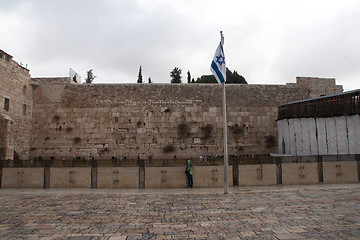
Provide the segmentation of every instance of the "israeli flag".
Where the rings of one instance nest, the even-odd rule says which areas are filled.
[[[218,47],[215,53],[213,60],[211,64],[211,68],[210,69],[214,75],[216,79],[219,83],[220,84],[224,83],[226,80],[226,70],[225,57],[222,43],[220,42]]]

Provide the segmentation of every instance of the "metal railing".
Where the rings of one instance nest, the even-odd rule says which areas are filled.
[[[296,118],[322,117],[326,117],[339,116],[360,114],[360,89],[352,91],[346,92],[329,96],[320,97],[311,99],[294,102],[280,106],[278,109],[278,120]]]

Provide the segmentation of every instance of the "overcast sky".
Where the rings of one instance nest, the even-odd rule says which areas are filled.
[[[175,67],[181,68],[184,83],[189,69],[193,79],[210,73],[210,64],[220,39],[219,30],[223,30],[225,37],[224,49],[228,68],[238,71],[251,84],[283,84],[295,81],[296,76],[333,77],[346,90],[359,89],[360,76],[360,0],[354,0],[195,0],[20,0],[0,0],[0,48],[14,57],[15,61],[28,65],[32,77],[59,76],[69,76],[69,66],[79,73],[84,81],[87,70],[92,69],[97,77],[94,83],[136,83],[140,64],[142,68],[144,81],[151,77],[154,83],[170,83],[170,71]]]

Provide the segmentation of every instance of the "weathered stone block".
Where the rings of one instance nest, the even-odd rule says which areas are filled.
[[[50,188],[90,188],[91,186],[91,168],[81,167],[77,168],[50,168]]]
[[[98,171],[97,176],[98,181],[97,186],[99,188],[138,188],[139,186],[139,168],[137,167],[100,167],[96,170]]]
[[[212,187],[216,188],[220,187],[224,187],[224,166],[196,166],[195,165],[193,178],[194,182],[194,187]],[[233,186],[232,168],[228,166],[228,179],[229,187]]]
[[[183,167],[147,167],[145,170],[145,188],[185,188],[186,186],[186,176],[184,172],[185,170],[185,166]]]
[[[276,165],[274,164],[264,164],[260,165],[239,165],[239,186],[251,186],[272,185],[276,185],[277,183],[276,170]]]
[[[3,168],[2,171],[2,188],[43,188],[44,182],[44,168]]]
[[[347,162],[323,162],[323,177],[324,183],[353,183],[358,182],[357,162],[355,161],[351,161]]]
[[[314,184],[318,183],[318,178],[317,163],[283,163],[282,166],[282,183],[287,185],[288,184]]]

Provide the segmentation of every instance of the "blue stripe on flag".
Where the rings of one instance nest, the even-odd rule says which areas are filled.
[[[215,72],[217,76],[217,80],[221,82],[219,83],[224,83],[225,79],[224,81],[224,77],[219,69],[217,65],[213,60],[211,66],[211,67]]]

